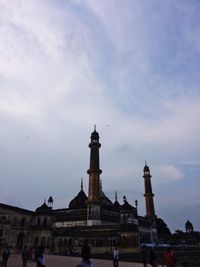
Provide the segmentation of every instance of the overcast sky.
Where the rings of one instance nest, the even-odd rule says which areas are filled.
[[[124,194],[131,205],[137,198],[139,215],[145,215],[143,170],[145,159],[151,170],[156,214],[165,220],[172,231],[179,229],[183,230],[187,219],[193,223],[195,230],[200,230],[200,174],[200,66],[200,1],[196,0],[167,1],[153,0],[56,0],[0,0],[0,164],[0,202],[34,210],[52,194],[55,208],[66,208],[69,202],[79,191],[82,176],[84,183],[84,190],[87,194],[88,183],[89,147],[90,135],[96,123],[102,146],[100,150],[103,189],[113,202],[115,190],[118,192],[118,199],[121,204]]]

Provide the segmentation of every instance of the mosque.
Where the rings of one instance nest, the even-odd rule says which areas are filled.
[[[118,202],[116,193],[114,203],[104,194],[100,177],[102,171],[100,167],[99,150],[101,146],[99,139],[99,135],[95,128],[91,134],[89,146],[90,150],[90,159],[89,168],[87,172],[89,177],[88,186],[88,195],[84,192],[82,180],[80,192],[70,201],[68,208],[56,209],[53,208],[53,198],[50,196],[47,203],[45,202],[34,211],[27,210],[20,208],[0,203],[0,245],[7,244],[13,248],[21,248],[25,245],[32,246],[43,246],[49,251],[66,254],[71,254],[78,253],[85,239],[88,240],[92,248],[92,252],[108,252],[115,246],[119,246],[121,251],[137,251],[143,243],[157,242],[157,231],[155,222],[156,218],[153,199],[154,195],[152,191],[150,170],[145,162],[144,171],[144,195],[146,207],[146,216],[139,216],[137,209],[137,199],[134,206],[129,203],[125,196],[123,198],[123,205]]]

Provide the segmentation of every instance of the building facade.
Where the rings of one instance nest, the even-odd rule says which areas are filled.
[[[100,168],[99,151],[101,145],[99,142],[99,135],[95,128],[91,135],[89,146],[90,150],[90,159],[89,168],[87,172],[89,176],[88,193],[88,197],[83,190],[83,183],[81,180],[81,188],[79,192],[70,202],[68,208],[58,209],[53,209],[53,197],[49,198],[48,203],[44,203],[34,211],[27,210],[12,206],[0,203],[0,239],[1,245],[6,244],[14,248],[21,248],[25,245],[36,247],[41,246],[58,253],[69,254],[79,253],[82,245],[85,239],[89,241],[93,252],[109,252],[115,245],[120,246],[120,251],[132,251],[137,250],[144,243],[157,242],[157,234],[155,222],[156,217],[154,207],[150,170],[146,163],[144,169],[144,180],[146,211],[146,216],[139,216],[137,209],[137,200],[134,207],[127,200],[126,196],[123,197],[123,204],[120,204],[117,199],[117,193],[115,193],[115,202],[113,203],[104,193],[100,176],[102,172]]]

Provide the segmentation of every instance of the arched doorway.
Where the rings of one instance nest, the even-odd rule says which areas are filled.
[[[17,245],[16,245],[18,248],[22,249],[24,241],[24,233],[19,233],[17,237]]]

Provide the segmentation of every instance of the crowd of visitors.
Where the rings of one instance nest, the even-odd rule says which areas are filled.
[[[27,267],[27,263],[30,262],[34,261],[36,263],[36,267],[46,267],[43,247],[37,247],[34,251],[32,247],[29,248],[25,245],[21,251],[22,265],[23,267]],[[147,267],[148,262],[152,267],[157,267],[158,265],[158,261],[157,256],[153,248],[148,249],[144,246],[142,250],[141,254],[143,265],[145,267]],[[91,249],[89,244],[87,240],[85,240],[81,250],[81,255],[82,259],[81,262],[75,267],[94,267],[91,260]],[[163,255],[163,260],[162,265],[168,267],[175,267],[176,265],[176,259],[170,248],[167,248]],[[8,260],[10,256],[10,251],[9,246],[5,245],[2,251],[1,260],[0,262],[2,267],[7,267]],[[119,267],[119,251],[118,247],[115,247],[113,251],[113,267]]]

